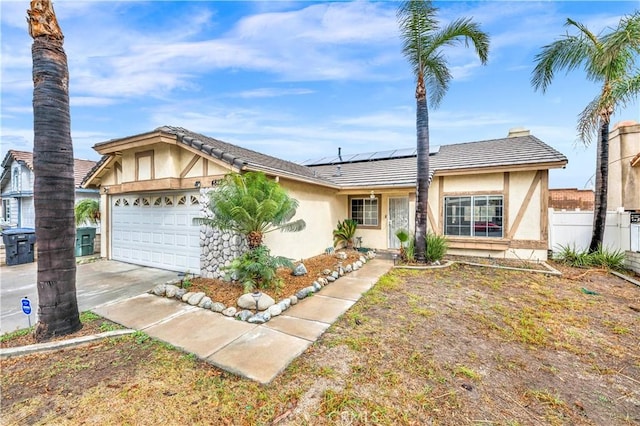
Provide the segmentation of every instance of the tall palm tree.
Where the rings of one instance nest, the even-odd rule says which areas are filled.
[[[536,65],[532,73],[531,83],[536,90],[540,89],[544,93],[552,81],[556,71],[565,70],[569,72],[582,66],[588,80],[601,84],[600,93],[585,108],[579,115],[578,130],[580,140],[586,145],[590,144],[593,133],[598,134],[597,149],[595,192],[595,203],[592,235],[588,252],[595,252],[603,241],[607,207],[609,131],[611,117],[617,108],[625,105],[634,99],[640,92],[640,70],[633,68],[640,52],[640,11],[631,15],[622,17],[617,28],[601,35],[596,35],[581,23],[568,18],[565,25],[577,29],[577,35],[568,34],[546,46],[535,57]]]
[[[426,263],[426,253],[427,215],[429,177],[429,127],[427,97],[427,88],[429,92],[429,100],[434,108],[438,106],[448,88],[452,76],[448,68],[448,63],[442,52],[442,48],[462,43],[468,46],[469,42],[473,43],[475,50],[482,64],[486,64],[489,47],[489,36],[480,29],[479,25],[468,18],[457,19],[440,29],[436,16],[437,10],[429,0],[410,0],[401,4],[397,11],[397,15],[403,46],[402,50],[404,55],[412,65],[417,83],[415,96],[417,101],[416,119],[417,135],[417,190],[415,219],[416,261]]]
[[[72,142],[70,132],[70,117],[68,87],[69,76],[66,55],[63,48],[63,37],[50,0],[32,0],[28,11],[29,32],[34,41],[32,47],[34,92],[33,97],[34,123],[34,190],[35,228],[37,244],[37,258],[38,321],[34,334],[36,341],[42,341],[54,336],[68,334],[81,328],[76,293],[75,232],[74,209],[74,163]]]
[[[289,232],[295,232],[303,230],[307,224],[301,219],[291,221],[295,214],[298,206],[297,200],[289,197],[285,190],[275,181],[258,172],[250,172],[243,174],[231,174],[227,175],[217,190],[210,193],[210,209],[213,214],[213,219],[197,218],[196,222],[227,230],[237,232],[247,237],[248,249],[253,249],[262,245],[264,234],[270,232],[278,230]]]

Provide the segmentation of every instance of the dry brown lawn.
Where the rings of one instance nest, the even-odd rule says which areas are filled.
[[[445,269],[418,271],[395,270],[387,275],[268,387],[231,375],[140,333],[63,351],[1,360],[2,424],[173,425],[191,424],[266,425],[429,425],[628,425],[640,423],[640,287],[602,271],[587,271],[557,266],[564,273],[562,277],[457,264]]]

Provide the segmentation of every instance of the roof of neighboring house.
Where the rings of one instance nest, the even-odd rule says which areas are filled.
[[[463,171],[467,169],[490,169],[523,166],[545,166],[546,168],[561,167],[567,163],[567,157],[532,135],[525,135],[484,141],[442,145],[438,151],[429,155],[430,177],[440,172],[451,171]],[[339,185],[349,187],[374,186],[382,187],[414,185],[416,181],[417,157],[414,155],[409,157],[362,161],[327,164],[309,167],[317,171],[319,175]]]
[[[162,126],[153,131],[175,136],[178,142],[198,150],[207,155],[225,162],[241,170],[248,170],[261,171],[268,174],[286,175],[294,178],[312,181],[320,184],[333,186],[332,183],[318,176],[312,169],[296,163],[280,159],[200,134],[180,127]],[[112,156],[105,155],[93,168],[87,175],[83,184]],[[94,145],[96,149],[120,140],[112,140]]]
[[[558,189],[549,189],[549,207],[558,210],[574,210],[578,209],[583,210],[593,210],[594,207],[595,197],[594,191],[590,189],[564,188]]]
[[[33,156],[32,152],[9,150],[1,164],[3,169],[0,181],[4,181],[6,176],[8,176],[8,170],[13,161],[16,161],[24,165],[33,171]],[[95,161],[79,159],[74,159],[74,177],[75,187],[80,187],[80,186],[88,172],[96,165]]]

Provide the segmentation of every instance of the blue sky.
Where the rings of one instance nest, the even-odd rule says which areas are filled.
[[[415,81],[401,51],[395,14],[398,2],[189,1],[103,2],[58,0],[53,3],[63,32],[69,62],[72,133],[75,158],[99,159],[92,146],[107,140],[147,132],[165,124],[181,127],[294,162],[335,154],[340,146],[344,154],[415,147]],[[590,188],[595,167],[595,141],[588,149],[576,141],[576,119],[584,107],[598,92],[599,86],[586,80],[582,71],[558,74],[546,94],[534,91],[529,82],[536,52],[565,33],[566,17],[582,22],[595,33],[616,26],[621,16],[640,9],[640,1],[578,2],[535,1],[436,2],[442,23],[460,17],[473,17],[492,38],[488,65],[482,67],[471,49],[457,47],[445,51],[455,79],[438,109],[430,108],[430,136],[432,145],[456,143],[505,137],[511,127],[523,127],[570,158],[566,169],[551,171],[550,187]],[[32,119],[31,43],[25,19],[29,1],[1,1],[1,158],[9,149],[32,150]],[[640,108],[637,102],[614,115],[612,122],[640,119]]]

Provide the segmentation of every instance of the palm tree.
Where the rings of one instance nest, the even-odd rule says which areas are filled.
[[[540,89],[544,93],[553,79],[555,71],[564,70],[568,72],[580,67],[584,69],[588,80],[601,84],[601,91],[579,115],[578,130],[580,140],[586,145],[590,144],[593,133],[598,133],[596,169],[594,220],[589,252],[595,252],[602,243],[604,234],[607,206],[609,133],[610,119],[616,109],[632,101],[640,92],[640,73],[638,69],[633,72],[634,63],[640,53],[640,11],[631,15],[623,17],[616,28],[603,35],[596,35],[582,24],[568,18],[565,25],[577,29],[577,35],[567,34],[552,43],[545,46],[535,58],[536,64],[532,74],[531,83],[536,90]]]
[[[481,31],[479,25],[468,18],[457,19],[440,29],[436,16],[437,10],[429,0],[410,0],[401,4],[397,12],[400,32],[403,43],[403,54],[411,64],[417,81],[416,92],[417,107],[416,114],[417,140],[417,192],[415,218],[416,262],[426,263],[427,212],[429,179],[429,131],[427,97],[427,88],[429,92],[429,100],[433,108],[438,106],[448,88],[452,76],[448,68],[447,60],[442,53],[442,48],[464,42],[466,46],[471,41],[482,64],[486,64],[489,47],[489,36]]]
[[[274,180],[267,178],[263,173],[255,172],[249,172],[245,174],[231,174],[227,175],[217,190],[210,193],[210,209],[213,214],[213,219],[199,218],[197,222],[225,230],[233,231],[246,236],[249,249],[253,249],[262,245],[264,234],[278,230],[289,232],[295,232],[303,230],[307,224],[301,219],[291,222],[298,206],[297,200],[289,197],[285,190]]]
[[[70,128],[70,117],[68,87],[69,76],[66,55],[63,48],[63,35],[58,24],[53,7],[49,0],[32,0],[28,12],[29,32],[34,41],[32,47],[34,92],[33,97],[34,123],[34,187],[35,227],[37,243],[37,259],[38,321],[34,333],[36,341],[46,340],[53,336],[72,333],[81,328],[76,293],[75,233],[74,210],[74,159]]]

